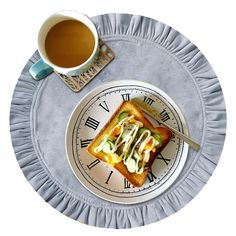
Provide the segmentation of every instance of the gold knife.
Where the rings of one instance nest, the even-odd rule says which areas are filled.
[[[154,119],[158,121],[158,123],[162,124],[164,126],[170,130],[175,133],[175,135],[182,139],[183,140],[190,145],[193,149],[198,151],[200,149],[200,145],[196,142],[184,134],[178,131],[162,121],[161,117],[157,111],[143,101],[137,98],[133,98],[135,99],[131,99],[131,102],[138,107],[148,115]]]

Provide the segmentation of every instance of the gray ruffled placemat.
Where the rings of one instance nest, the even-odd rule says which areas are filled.
[[[36,81],[32,79],[28,71],[31,65],[40,58],[38,52],[34,53],[23,70],[18,81],[13,95],[10,114],[10,125],[12,141],[17,160],[26,178],[37,192],[51,205],[59,211],[68,216],[83,223],[100,227],[117,228],[127,228],[140,226],[161,220],[177,211],[187,204],[204,186],[212,174],[218,162],[224,143],[226,127],[226,114],[223,94],[218,80],[213,70],[206,59],[196,46],[178,32],[170,27],[155,20],[140,16],[121,14],[109,14],[93,17],[100,37],[116,52],[116,59],[108,66],[78,94],[71,92],[55,74],[50,75],[47,79]],[[185,167],[175,183],[163,194],[147,202],[133,205],[124,205],[108,202],[97,197],[84,188],[73,174],[67,161],[65,149],[65,132],[68,120],[75,106],[87,92],[104,82],[122,79],[134,79],[150,82],[166,92],[180,107],[187,120],[190,136],[201,143],[201,150],[197,152],[190,149]]]

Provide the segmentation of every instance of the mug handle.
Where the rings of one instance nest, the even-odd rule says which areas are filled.
[[[44,78],[48,75],[53,72],[53,68],[47,64],[41,59],[39,60],[34,64],[30,67],[29,72],[32,75],[33,79],[38,80],[40,80]]]

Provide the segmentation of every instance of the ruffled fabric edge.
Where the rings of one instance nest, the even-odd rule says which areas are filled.
[[[123,14],[108,14],[99,16],[93,18],[94,22],[101,37],[109,36],[120,35],[142,38],[156,43],[170,54],[183,65],[191,75],[199,90],[199,94],[202,99],[202,105],[205,112],[204,143],[201,143],[201,150],[200,154],[186,174],[181,179],[173,190],[165,193],[162,198],[154,203],[135,206],[119,207],[108,207],[98,206],[76,198],[53,180],[37,157],[34,148],[31,137],[30,117],[32,106],[32,101],[37,87],[40,82],[32,80],[28,72],[29,68],[39,57],[38,53],[34,54],[24,68],[15,88],[12,100],[10,114],[10,129],[13,147],[19,164],[26,178],[37,192],[52,206],[64,214],[74,219],[86,224],[100,227],[113,228],[127,228],[141,226],[158,221],[174,213],[186,205],[202,188],[206,183],[212,174],[218,162],[224,143],[226,128],[226,114],[224,100],[220,84],[213,70],[204,56],[195,45],[178,32],[170,27],[160,22],[142,16]]]

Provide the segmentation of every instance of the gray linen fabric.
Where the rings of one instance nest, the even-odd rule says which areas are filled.
[[[127,228],[140,226],[158,221],[176,212],[188,203],[204,186],[213,172],[218,162],[224,143],[226,127],[226,114],[223,94],[218,80],[213,70],[199,49],[181,34],[165,24],[142,16],[123,14],[109,14],[94,17],[93,20],[100,36],[104,40],[112,47],[116,54],[116,59],[78,94],[72,93],[54,73],[42,81],[34,81],[28,71],[31,65],[40,58],[38,52],[34,53],[23,70],[17,83],[13,96],[10,115],[10,125],[13,147],[20,166],[24,174],[35,190],[52,206],[64,214],[80,222],[95,226],[111,228]],[[201,150],[197,152],[190,149],[186,165],[176,182],[166,191],[161,195],[147,202],[134,205],[124,205],[108,202],[97,197],[84,188],[73,174],[67,161],[65,150],[65,132],[68,120],[73,109],[83,96],[94,87],[109,80],[135,79],[149,82],[166,92],[180,107],[187,121],[191,137],[201,143]]]

